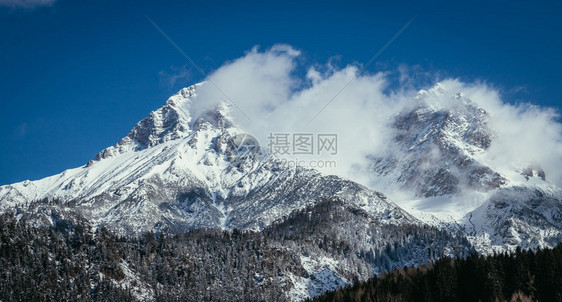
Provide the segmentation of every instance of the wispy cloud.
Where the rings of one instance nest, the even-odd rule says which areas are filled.
[[[242,57],[227,63],[208,76],[230,97],[236,100],[239,107],[252,118],[251,122],[233,112],[239,123],[258,138],[263,145],[267,143],[270,132],[338,133],[339,149],[337,159],[338,167],[327,172],[344,176],[366,184],[370,176],[363,168],[368,166],[367,155],[386,151],[395,132],[391,125],[391,118],[408,106],[412,106],[418,90],[429,88],[437,83],[437,77],[424,73],[416,67],[372,73],[365,72],[357,76],[360,66],[352,65],[339,68],[328,63],[302,66],[301,53],[287,45],[278,45],[264,51],[254,48]],[[435,106],[448,107],[458,92],[471,99],[490,114],[490,125],[495,135],[491,147],[480,159],[501,173],[509,173],[532,162],[540,164],[545,170],[550,181],[562,186],[562,173],[559,169],[559,164],[562,160],[562,127],[556,120],[556,112],[551,109],[528,105],[513,105],[503,99],[499,89],[489,84],[478,82],[468,83],[453,79],[442,79],[438,81],[448,92],[436,100]],[[204,103],[194,102],[192,109],[195,113],[225,101],[224,96],[211,86],[202,86],[198,94]],[[310,124],[306,124],[327,101],[331,99],[348,82],[348,87],[340,93],[338,102],[333,102]],[[298,68],[308,69],[306,76],[294,71]],[[420,77],[423,83],[417,83]]]
[[[160,71],[159,74],[161,84],[166,86],[171,89],[177,82],[186,82],[192,79],[192,73],[190,69],[189,69],[184,65],[179,67],[175,66],[170,67],[169,71]]]
[[[0,6],[3,6],[13,8],[31,9],[43,6],[50,6],[55,3],[56,0],[0,0]]]
[[[320,109],[318,113],[313,116],[308,123],[310,123],[319,115],[324,111],[326,107],[330,105],[342,92],[345,89],[358,77],[359,77],[364,70],[397,38],[415,19],[415,17],[408,22],[389,40],[371,59],[356,73],[354,77],[341,88],[324,106]]]
[[[22,138],[26,136],[27,135],[28,125],[27,123],[23,123],[19,125],[18,125],[16,129],[15,130],[15,135],[18,137]]]

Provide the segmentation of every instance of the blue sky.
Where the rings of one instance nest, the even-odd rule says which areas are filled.
[[[0,0],[0,141],[0,184],[45,177],[84,164],[102,149],[115,143],[152,110],[160,107],[167,98],[182,87],[201,81],[204,77],[164,39],[145,17],[151,17],[207,74],[242,55],[256,45],[266,48],[277,43],[287,43],[302,52],[303,66],[333,60],[334,64],[366,63],[409,19],[417,18],[377,59],[365,72],[394,71],[401,65],[444,77],[453,77],[468,81],[480,80],[497,87],[506,100],[514,103],[527,102],[560,109],[562,89],[562,17],[562,5],[555,2],[543,2],[539,5],[515,1],[477,1],[462,4],[447,2],[422,3],[402,1],[373,2],[359,1],[302,3],[298,1],[253,1],[242,4],[231,1],[213,1],[149,3],[133,1],[78,1],[62,0],[34,5],[35,1]]]

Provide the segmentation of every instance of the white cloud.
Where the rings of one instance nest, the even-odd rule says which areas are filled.
[[[536,164],[545,170],[547,178],[552,182],[562,186],[562,171],[560,171],[560,163],[562,163],[562,125],[557,121],[558,113],[555,109],[551,108],[540,107],[529,103],[515,105],[508,103],[503,100],[499,89],[488,84],[479,82],[473,83],[464,83],[458,80],[448,79],[439,83],[451,94],[444,97],[451,99],[452,95],[461,92],[490,114],[489,124],[494,133],[490,148],[478,159],[503,175],[509,175],[515,173],[531,164]]]
[[[57,0],[0,0],[0,6],[5,6],[13,8],[20,8],[31,9],[42,6],[50,6]]]
[[[23,137],[22,138],[26,136],[28,131],[28,125],[27,123],[23,123],[18,126],[17,127],[15,131],[16,136],[21,137]]]
[[[172,66],[169,71],[159,71],[159,75],[161,83],[171,89],[178,81],[185,83],[192,78],[192,74],[191,70],[187,69],[185,65],[180,67]]]
[[[235,109],[233,114],[241,126],[257,137],[262,145],[267,145],[269,133],[338,133],[338,156],[320,158],[327,160],[336,160],[337,168],[328,169],[324,172],[338,174],[367,184],[370,176],[364,172],[367,163],[365,155],[385,151],[393,134],[390,124],[391,119],[406,106],[411,106],[418,88],[427,88],[436,83],[436,76],[425,73],[417,67],[413,68],[400,67],[396,72],[363,73],[352,82],[310,123],[309,122],[355,75],[361,66],[350,65],[340,69],[329,63],[301,66],[300,52],[287,45],[277,45],[264,51],[254,48],[242,57],[227,63],[210,75],[210,79],[242,110],[244,114]],[[446,90],[446,94],[435,101],[438,106],[447,107],[457,92],[461,92],[487,111],[491,117],[491,125],[495,134],[491,147],[481,160],[503,173],[508,173],[531,162],[540,164],[545,170],[549,179],[558,185],[562,185],[562,172],[558,171],[562,156],[562,128],[555,118],[554,110],[528,105],[513,106],[502,100],[499,90],[485,83],[466,83],[453,79],[447,79],[439,82]],[[198,92],[199,98],[207,103],[193,103],[194,114],[209,109],[226,98],[212,85],[205,85]],[[298,67],[305,68],[306,73],[296,73]]]

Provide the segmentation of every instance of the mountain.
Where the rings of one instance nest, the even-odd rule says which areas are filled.
[[[431,224],[450,229],[462,229],[480,253],[486,254],[494,252],[514,251],[517,246],[524,248],[555,247],[561,240],[562,189],[548,182],[544,170],[532,164],[508,175],[504,175],[488,166],[481,160],[494,142],[495,132],[490,123],[490,114],[460,92],[452,91],[441,83],[428,90],[421,90],[410,105],[390,122],[394,135],[387,150],[371,156],[371,171],[389,186],[399,185],[400,189],[411,194],[412,200],[396,202],[415,216]]]
[[[260,230],[294,211],[314,204],[324,196],[341,197],[373,216],[383,218],[390,223],[399,222],[420,223],[383,196],[351,181],[334,176],[325,176],[314,170],[298,167],[288,168],[281,161],[261,152],[233,161],[232,139],[244,132],[235,126],[228,114],[229,107],[223,104],[195,119],[190,116],[189,109],[196,96],[196,85],[182,90],[167,101],[163,107],[153,112],[134,127],[128,135],[115,145],[102,151],[85,166],[37,181],[28,181],[0,187],[1,208],[5,210],[43,199],[56,200],[77,210],[95,227],[107,227],[123,234],[132,234],[155,230],[183,232],[196,228],[242,229]]]
[[[488,125],[488,115],[486,111],[459,93],[445,106],[440,106],[440,99],[445,98],[445,88],[438,85],[427,91],[421,90],[413,102],[413,108],[407,108],[404,112],[400,112],[393,121],[392,126],[395,134],[388,152],[382,156],[373,157],[371,170],[378,175],[389,178],[391,182],[402,184],[402,188],[413,191],[417,197],[431,197],[455,194],[464,189],[486,192],[498,188],[507,182],[506,178],[494,171],[489,167],[480,163],[475,157],[487,150],[492,142],[492,131]]]
[[[358,280],[365,280],[374,274],[397,267],[429,262],[444,256],[466,255],[473,249],[463,236],[442,231],[427,225],[406,212],[380,193],[341,177],[323,175],[317,171],[300,167],[288,167],[280,160],[255,147],[247,134],[235,124],[229,113],[231,107],[224,103],[198,116],[192,116],[192,103],[198,101],[197,90],[199,84],[181,90],[167,100],[163,106],[141,121],[118,143],[102,151],[84,166],[36,181],[27,181],[0,187],[0,211],[14,211],[19,218],[37,227],[54,226],[62,224],[82,225],[87,229],[97,230],[105,228],[121,236],[139,236],[148,232],[160,234],[178,234],[205,229],[267,232],[273,239],[267,247],[285,250],[301,270],[285,270],[282,277],[264,275],[272,284],[283,283],[287,297],[292,300],[301,300]]]
[[[498,189],[479,207],[465,216],[462,221],[467,227],[468,238],[473,242],[477,249],[490,253],[494,251],[501,252],[507,250],[514,251],[517,247],[530,248],[534,249],[538,248],[553,247],[562,242],[562,189],[553,185],[545,185],[542,179],[535,179],[536,184],[516,185]]]
[[[16,218],[36,228],[75,228],[95,231],[106,230],[124,238],[140,238],[148,233],[163,238],[184,233],[198,241],[196,247],[185,241],[176,248],[190,253],[182,263],[192,263],[188,270],[198,272],[200,278],[213,281],[221,295],[229,295],[221,289],[242,286],[241,295],[251,289],[268,286],[284,294],[283,299],[302,300],[398,267],[427,263],[443,257],[463,257],[477,250],[483,254],[523,247],[530,248],[553,246],[561,241],[562,190],[548,182],[544,171],[535,166],[524,167],[517,179],[499,173],[479,160],[494,141],[494,133],[488,123],[489,115],[469,99],[459,93],[448,99],[449,90],[439,85],[427,91],[421,91],[409,107],[395,116],[391,125],[395,135],[388,143],[388,150],[372,153],[370,170],[381,182],[412,194],[413,200],[393,202],[385,195],[350,180],[301,167],[290,166],[260,148],[255,139],[238,126],[230,114],[231,106],[224,102],[195,116],[194,103],[209,101],[198,98],[197,92],[202,83],[181,90],[141,121],[118,143],[101,151],[85,165],[36,181],[26,181],[0,187],[0,212],[13,212]],[[155,293],[167,286],[172,293],[178,283],[158,281],[143,275],[144,263],[129,267],[130,259],[124,257],[117,264],[137,285],[137,291]],[[235,283],[240,281],[236,274],[242,262],[251,282]],[[212,250],[204,260],[191,252],[203,247]],[[224,251],[237,248],[249,259],[240,259]],[[208,297],[206,287],[197,287],[199,297]],[[453,209],[452,215],[443,215],[442,209]],[[105,273],[89,269],[92,275]],[[247,237],[236,237],[241,230]],[[265,253],[269,258],[253,257]],[[210,230],[214,235],[199,235]],[[181,261],[165,258],[157,261]],[[476,197],[467,202],[466,196]],[[226,243],[217,238],[228,238]]]

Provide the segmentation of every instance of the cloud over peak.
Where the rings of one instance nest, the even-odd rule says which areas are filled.
[[[538,164],[544,168],[550,181],[562,186],[562,174],[557,167],[562,160],[562,127],[556,120],[556,112],[552,109],[528,105],[513,105],[503,99],[498,89],[488,84],[479,82],[468,83],[452,78],[426,83],[430,75],[426,75],[422,84],[414,82],[420,68],[400,68],[375,72],[365,72],[354,79],[361,66],[355,65],[337,67],[329,63],[308,63],[299,51],[288,45],[276,45],[261,52],[256,46],[239,58],[225,64],[208,76],[236,105],[243,113],[233,111],[234,117],[241,126],[257,137],[262,145],[267,145],[270,133],[334,133],[338,135],[338,155],[329,158],[337,161],[337,167],[329,169],[324,172],[341,175],[366,184],[370,182],[367,156],[386,152],[395,133],[392,124],[393,117],[420,101],[415,97],[421,89],[441,91],[433,96],[432,103],[437,109],[444,109],[455,102],[455,96],[459,93],[488,112],[494,137],[490,148],[479,160],[501,173],[510,173],[532,162]],[[194,102],[193,111],[204,111],[225,100],[225,96],[212,85],[204,85],[198,92],[198,98],[206,103]]]

